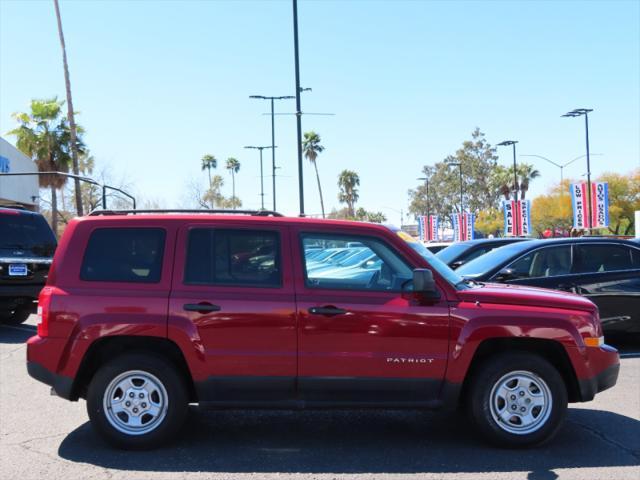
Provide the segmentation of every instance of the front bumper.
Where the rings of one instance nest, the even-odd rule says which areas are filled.
[[[33,378],[52,387],[52,392],[58,396],[67,400],[73,400],[72,396],[73,386],[73,379],[53,373],[40,364],[32,361],[27,361],[27,370],[29,375]]]
[[[595,376],[588,379],[580,379],[579,384],[580,392],[582,401],[589,401],[593,399],[597,393],[601,392],[612,387],[616,384],[619,372],[620,366],[618,363],[609,367]]]

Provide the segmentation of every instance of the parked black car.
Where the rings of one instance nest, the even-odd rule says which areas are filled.
[[[467,263],[458,269],[457,273],[471,280],[534,286],[573,292],[587,297],[599,307],[602,324],[606,333],[640,333],[640,242],[600,237],[583,237],[520,242],[511,244],[492,251]]]
[[[0,208],[0,320],[11,323],[20,323],[26,320],[30,314],[36,312],[38,295],[45,284],[56,246],[56,239],[46,220],[40,214],[17,208]]]
[[[495,249],[512,243],[530,240],[526,238],[514,237],[507,237],[505,238],[481,239],[458,242],[453,243],[438,252],[436,256],[454,270],[466,263]]]

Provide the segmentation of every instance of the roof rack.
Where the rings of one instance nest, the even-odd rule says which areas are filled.
[[[221,209],[155,209],[133,210],[128,210],[96,209],[89,213],[89,216],[113,215],[117,215],[169,213],[190,214],[235,214],[240,215],[263,216],[283,217],[283,215],[275,211],[263,210],[243,210]]]
[[[25,206],[20,204],[0,204],[0,208],[13,209],[28,211],[32,211]]]

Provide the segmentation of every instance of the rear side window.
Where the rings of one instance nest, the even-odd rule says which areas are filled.
[[[194,228],[189,233],[184,283],[195,285],[213,285],[267,287],[278,287],[282,286],[281,271],[280,245],[278,232],[269,231],[233,230],[201,228]]]
[[[594,245],[576,245],[577,260],[575,268],[575,273],[589,273],[625,270],[633,268],[632,263],[631,249],[622,245],[615,245],[598,244]]]
[[[565,275],[571,273],[571,248],[568,244],[563,246],[548,247],[535,250],[521,257],[510,265],[508,268],[512,269],[516,278],[530,278],[551,277],[559,275]]]
[[[81,279],[87,281],[150,283],[160,282],[165,241],[165,230],[154,228],[104,228],[94,230],[90,237],[84,257],[81,269]]]

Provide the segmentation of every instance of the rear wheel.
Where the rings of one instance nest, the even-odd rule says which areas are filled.
[[[560,374],[549,362],[534,354],[514,352],[500,355],[490,359],[479,367],[470,385],[468,409],[471,418],[481,433],[494,443],[502,446],[519,447],[534,445],[549,440],[558,430],[565,416],[567,407],[567,393],[565,384]]]
[[[32,313],[31,309],[22,307],[12,311],[0,314],[0,319],[3,323],[17,325],[25,322]]]
[[[87,408],[92,425],[101,436],[110,443],[120,448],[131,448],[142,449],[153,448],[173,438],[183,425],[188,410],[188,400],[184,382],[173,365],[162,358],[149,354],[124,354],[100,368],[90,383],[87,398]]]

